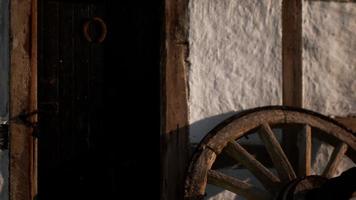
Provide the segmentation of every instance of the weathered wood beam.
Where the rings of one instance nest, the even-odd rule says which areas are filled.
[[[284,0],[282,3],[282,59],[283,81],[283,105],[290,106],[295,106],[302,107],[302,41],[302,0]]]
[[[31,44],[33,38],[31,37],[32,31],[31,29],[32,25],[31,17],[30,19],[33,0],[12,0],[10,4],[10,35],[11,39],[10,50],[11,63],[10,84],[10,97],[11,101],[10,108],[10,117],[14,117],[25,111],[30,112],[33,107],[31,103],[34,103],[32,95],[33,95],[33,77],[31,77],[34,70],[32,63],[31,56],[33,55]],[[10,162],[10,176],[9,180],[10,196],[10,200],[32,200],[32,188],[34,183],[32,179],[33,161],[33,146],[32,129],[20,123],[10,123]]]
[[[299,176],[307,176],[311,175],[311,165],[312,145],[312,137],[311,128],[309,125],[305,125],[304,130],[299,136],[300,136],[298,141],[300,145],[299,148],[299,166],[298,170],[299,172]]]
[[[31,70],[29,104],[29,108],[30,112],[37,111],[37,87],[38,89],[37,80],[37,76],[38,72],[37,67],[38,54],[37,47],[38,42],[37,41],[38,36],[37,32],[38,28],[38,0],[32,0],[31,5],[31,62]],[[38,164],[37,166],[38,159],[38,142],[36,137],[31,138],[30,154],[31,158],[30,163],[30,179],[31,199],[35,199],[38,191],[38,181],[37,183],[38,177]],[[36,124],[38,119],[36,115],[32,115],[30,118],[31,123]],[[32,132],[35,130],[31,130]]]
[[[162,0],[164,3],[164,10],[163,33],[164,37],[162,42],[161,79],[161,157],[161,168],[162,170],[160,183],[161,191],[161,200],[174,200],[183,198],[183,191],[185,172],[188,162],[189,143],[188,136],[188,117],[187,96],[186,75],[185,71],[187,63],[186,61],[188,52],[188,0]]]
[[[289,106],[302,107],[303,98],[302,95],[302,0],[282,0],[282,57],[283,91],[283,105]],[[292,165],[296,168],[298,165],[298,149],[295,141],[297,141],[297,133],[301,130],[295,126],[283,129],[284,134],[282,136],[282,145]]]

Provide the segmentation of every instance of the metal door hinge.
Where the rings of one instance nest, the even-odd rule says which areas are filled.
[[[0,124],[0,150],[7,150],[8,148],[8,137],[9,139],[8,132],[8,121],[1,121]]]

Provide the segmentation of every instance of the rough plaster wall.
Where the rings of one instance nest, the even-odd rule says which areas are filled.
[[[268,0],[264,1],[254,0],[245,1],[223,0],[219,1],[209,0],[190,0],[190,29],[189,36],[190,52],[189,59],[191,66],[188,72],[189,88],[189,107],[190,139],[192,143],[198,143],[209,130],[224,119],[241,110],[264,105],[282,104],[282,80],[281,51],[281,1]],[[355,27],[356,4],[313,2],[303,1],[303,72],[303,79],[304,107],[329,115],[345,115],[356,112],[356,98],[356,82],[355,58],[356,40],[352,33]],[[312,174],[321,173],[325,166],[332,152],[332,147],[314,140],[313,147]],[[207,186],[207,199],[243,199],[230,192],[225,191],[212,186]],[[258,181],[245,170],[236,170],[223,168],[223,172],[258,185]],[[338,174],[354,165],[349,159],[345,158],[338,170]],[[258,143],[258,139],[251,137],[254,143]]]
[[[267,0],[263,1],[257,0],[242,1],[230,0],[191,0],[189,5],[190,13],[190,26],[189,39],[190,51],[189,60],[191,64],[188,74],[189,86],[189,96],[188,103],[189,109],[190,139],[192,143],[198,143],[207,132],[224,119],[241,110],[266,105],[280,105],[282,101],[282,89],[281,40],[281,0]],[[212,186],[207,186],[207,199],[242,199],[234,194]],[[224,169],[224,172],[241,178],[258,185],[258,181],[245,170]],[[251,137],[246,143],[259,141],[257,137]]]
[[[237,111],[259,106],[281,104],[282,100],[281,75],[281,0],[250,0],[246,1],[226,0],[191,0],[189,5],[190,19],[190,27],[189,38],[190,52],[189,59],[191,66],[188,72],[189,86],[189,103],[190,140],[194,143],[199,142],[205,134],[219,122]]]
[[[303,87],[304,99],[303,101],[304,107],[327,115],[333,115],[344,116],[356,114],[356,78],[356,37],[354,33],[356,30],[356,4],[352,3],[322,2],[303,1]],[[314,173],[320,173],[324,168],[332,152],[333,148],[329,145],[318,142],[316,144],[319,148],[314,151],[315,157],[313,168]],[[338,169],[338,174],[347,169],[356,165],[349,160],[346,157]]]
[[[303,79],[304,107],[329,115],[336,115],[343,116],[351,114],[356,114],[356,56],[356,35],[354,34],[356,30],[356,4],[352,3],[322,2],[303,1]]]

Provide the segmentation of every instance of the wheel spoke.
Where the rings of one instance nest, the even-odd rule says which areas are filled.
[[[311,161],[312,141],[311,128],[309,125],[305,125],[305,130],[299,136],[299,147],[298,145],[299,151],[299,175],[302,176],[307,176],[311,175]]]
[[[342,158],[345,154],[348,148],[347,144],[343,143],[342,143],[338,145],[333,151],[329,161],[327,164],[323,173],[323,176],[329,178],[333,177],[336,171],[338,166],[342,160]]]
[[[271,199],[271,195],[268,192],[258,188],[250,184],[237,179],[226,175],[220,172],[213,170],[209,170],[208,173],[208,183],[215,185],[235,193],[244,197],[250,200],[267,200]]]
[[[296,178],[296,175],[288,159],[270,127],[267,123],[263,123],[261,126],[261,131],[258,132],[259,135],[261,139],[265,145],[268,152],[275,167],[276,168],[280,178],[283,181],[288,181],[292,180]]]
[[[225,147],[224,152],[230,157],[240,163],[244,166],[255,175],[256,178],[259,179],[266,189],[270,190],[271,192],[278,188],[278,187],[280,180],[264,166],[249,153],[239,144],[235,142],[229,142],[227,146]]]

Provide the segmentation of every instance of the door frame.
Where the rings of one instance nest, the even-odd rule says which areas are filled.
[[[9,111],[10,119],[16,119],[21,115],[34,112],[37,108],[37,4],[37,0],[10,0],[10,63],[10,98]],[[30,200],[34,199],[37,193],[37,140],[33,135],[34,128],[30,126],[22,121],[15,120],[9,122],[10,142],[10,159],[9,168],[10,172],[9,179],[9,192],[10,200]],[[37,120],[37,115],[32,115],[25,118],[34,126]]]

